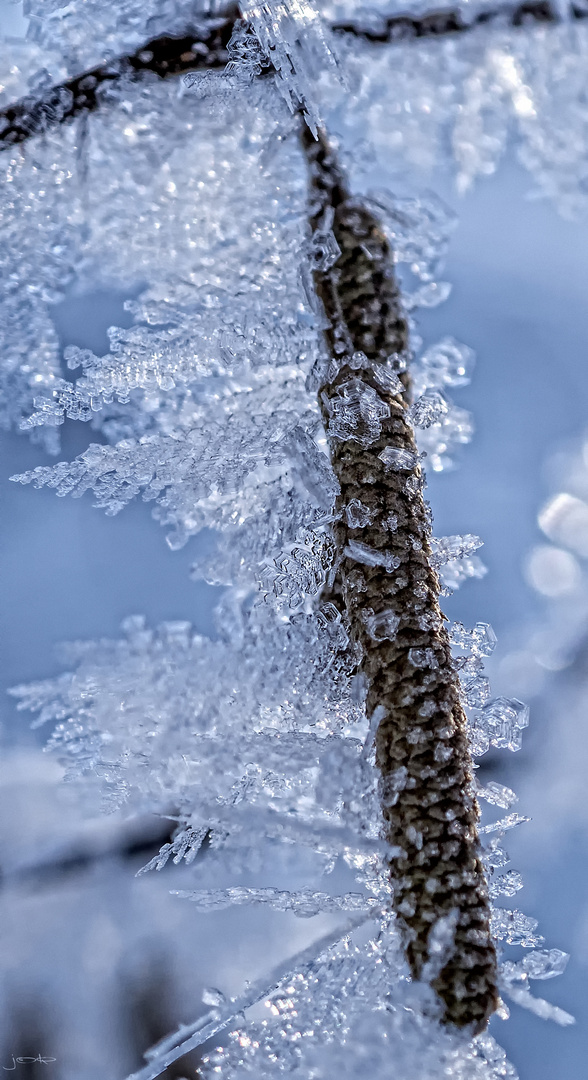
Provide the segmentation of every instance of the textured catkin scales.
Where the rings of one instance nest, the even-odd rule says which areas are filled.
[[[415,453],[416,447],[404,395],[385,395],[374,378],[374,363],[384,362],[390,354],[408,355],[408,336],[390,249],[373,213],[359,201],[350,198],[332,151],[324,138],[316,141],[306,129],[302,136],[311,176],[313,232],[334,214],[332,229],[342,254],[330,270],[315,273],[315,283],[331,327],[325,332],[330,355],[342,363],[338,374],[320,390],[321,409],[328,425],[332,400],[349,377],[358,376],[375,390],[390,408],[390,416],[382,420],[381,435],[365,448],[359,441],[330,439],[331,460],[342,490],[337,505],[342,514],[334,529],[337,550],[342,559],[332,597],[345,608],[352,637],[362,648],[361,670],[368,680],[367,712],[370,717],[379,706],[385,713],[376,730],[376,758],[381,774],[382,809],[388,841],[403,852],[393,860],[394,904],[413,976],[419,978],[427,961],[430,930],[442,916],[457,918],[453,944],[433,985],[444,1004],[444,1022],[481,1031],[497,1005],[496,956],[490,933],[489,901],[477,833],[479,811],[473,792],[466,723],[439,603],[439,579],[430,565],[430,526],[420,465],[394,472],[377,456],[388,446]],[[350,541],[357,541],[396,557],[397,568],[389,572],[382,566],[362,565],[343,554]],[[369,630],[371,616],[384,612],[397,628],[391,639],[375,640]],[[370,510],[371,524],[351,529],[344,510],[354,499]],[[365,353],[367,364],[358,370],[356,356],[352,368],[343,361],[359,351]]]

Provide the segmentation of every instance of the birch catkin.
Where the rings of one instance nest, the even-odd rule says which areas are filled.
[[[444,1022],[481,1031],[497,1005],[496,956],[490,933],[489,901],[477,834],[478,808],[473,792],[466,723],[439,603],[439,579],[430,564],[430,522],[422,491],[423,479],[407,409],[408,375],[402,374],[405,393],[385,393],[377,367],[391,355],[408,356],[408,335],[390,249],[376,218],[364,204],[350,197],[332,151],[323,136],[317,142],[306,129],[302,138],[310,169],[312,194],[311,224],[315,236],[330,223],[341,253],[333,267],[315,273],[315,285],[330,325],[325,334],[332,365],[319,397],[328,431],[335,407],[353,377],[374,390],[390,409],[375,440],[330,438],[331,460],[341,488],[334,536],[341,561],[333,597],[344,608],[353,640],[361,645],[361,668],[368,682],[367,717],[380,707],[382,716],[375,737],[385,835],[403,853],[392,862],[393,902],[413,977],[419,979],[429,958],[430,932],[439,919],[450,916],[455,924],[453,941],[432,984],[444,1005]],[[404,468],[390,467],[379,455],[404,464]],[[387,565],[369,565],[375,551]]]

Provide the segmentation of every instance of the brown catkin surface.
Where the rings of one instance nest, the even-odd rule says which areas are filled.
[[[439,601],[439,579],[430,564],[430,520],[422,492],[423,481],[420,464],[398,472],[386,467],[378,456],[388,446],[414,452],[416,448],[405,399],[410,389],[407,375],[401,376],[407,393],[386,396],[374,378],[374,366],[392,354],[408,355],[408,332],[389,246],[375,216],[365,204],[350,198],[332,151],[322,136],[317,142],[306,129],[302,136],[311,176],[311,224],[314,232],[330,221],[341,253],[332,269],[315,273],[315,284],[331,327],[325,333],[330,357],[340,360],[340,371],[321,388],[319,396],[326,427],[342,384],[355,376],[374,388],[389,407],[390,416],[382,420],[381,436],[366,447],[357,441],[330,438],[331,461],[342,490],[336,508],[343,513],[333,528],[337,550],[342,559],[331,597],[344,608],[352,639],[361,646],[361,671],[368,680],[367,713],[370,718],[378,706],[386,711],[375,735],[385,836],[402,854],[392,860],[393,902],[413,977],[419,978],[427,961],[430,930],[442,916],[457,917],[453,945],[432,985],[444,1004],[444,1022],[481,1031],[497,1005],[495,949],[491,938],[488,896],[477,833],[478,807],[473,792],[466,724]],[[351,539],[396,556],[397,569],[363,565],[343,554]],[[368,631],[369,616],[386,611],[399,622],[393,639],[375,640]],[[370,510],[371,523],[351,529],[344,510],[353,499]],[[361,368],[344,363],[359,350],[367,357]]]

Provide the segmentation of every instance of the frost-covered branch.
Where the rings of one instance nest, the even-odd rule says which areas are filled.
[[[175,829],[175,822],[160,818],[150,821],[141,818],[130,823],[125,823],[113,832],[96,838],[84,837],[79,842],[66,846],[58,845],[55,851],[50,851],[46,856],[25,862],[10,870],[4,869],[0,885],[2,889],[15,885],[34,884],[36,888],[50,887],[64,878],[94,870],[101,864],[106,864],[114,859],[124,862],[156,856],[150,862],[162,862],[162,849],[171,848],[170,838]]]
[[[175,1032],[150,1049],[144,1056],[149,1060],[147,1065],[126,1080],[155,1080],[171,1064],[187,1053],[201,1046],[230,1025],[240,1021],[247,1010],[264,999],[271,999],[289,979],[310,975],[330,948],[348,937],[352,931],[367,921],[368,916],[363,914],[350,920],[343,926],[325,935],[295,956],[285,962],[266,979],[259,981],[248,986],[243,995],[211,1010],[192,1024],[183,1025]]]
[[[393,905],[402,928],[413,977],[420,979],[431,960],[431,940],[435,926],[445,918],[452,927],[447,961],[432,984],[445,1004],[445,1021],[481,1029],[497,1005],[495,950],[490,935],[490,913],[477,833],[478,808],[472,790],[472,766],[457,677],[439,604],[440,581],[432,565],[429,511],[423,497],[424,480],[411,421],[414,408],[434,412],[440,404],[432,399],[409,408],[410,379],[406,372],[410,344],[391,252],[377,218],[366,204],[350,198],[333,153],[323,137],[315,141],[306,128],[303,139],[310,166],[314,202],[312,224],[315,237],[330,229],[339,252],[314,274],[329,324],[326,333],[330,361],[318,389],[334,470],[341,487],[334,533],[340,563],[333,593],[348,621],[351,637],[361,646],[361,671],[367,683],[367,714],[375,730],[376,759],[381,775],[381,802],[388,842],[399,852],[392,865],[394,881]]]
[[[224,69],[230,58],[229,44],[235,27],[242,21],[237,5],[227,5],[221,14],[203,15],[181,34],[162,35],[147,41],[133,53],[121,56],[95,67],[52,87],[40,96],[30,95],[0,110],[0,150],[9,148],[62,123],[94,111],[106,100],[114,85],[125,79],[138,78],[150,73],[164,79],[189,72],[202,72]],[[522,2],[481,5],[470,15],[458,8],[388,15],[368,10],[352,19],[327,21],[326,25],[337,36],[360,38],[375,44],[389,44],[408,40],[447,37],[490,25],[512,26],[556,24],[562,21],[561,6],[546,0],[522,0]],[[564,15],[572,21],[584,20],[588,13],[580,4],[570,3]],[[270,61],[259,74],[273,73]]]
[[[479,27],[499,23],[509,26],[516,27],[533,24],[549,24],[561,22],[562,9],[548,0],[523,0],[519,3],[479,4],[469,13],[466,8],[444,8],[412,14],[409,10],[402,14],[394,13],[388,16],[370,9],[358,18],[333,22],[332,28],[335,32],[364,38],[370,42],[385,44],[416,38],[440,37],[463,33]],[[567,17],[574,20],[583,20],[588,14],[580,5],[571,3],[566,10]]]
[[[92,69],[53,87],[40,98],[27,97],[0,111],[0,149],[8,148],[59,124],[96,110],[113,86],[124,78],[137,77],[150,73],[164,78],[190,71],[223,69],[229,59],[227,49],[238,15],[236,8],[231,7],[221,16],[208,18],[189,28],[183,36],[162,36],[146,42],[131,55],[123,56]]]

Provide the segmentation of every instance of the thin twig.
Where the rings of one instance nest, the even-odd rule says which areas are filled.
[[[120,57],[103,65],[98,66],[52,88],[41,98],[27,97],[0,111],[0,149],[11,147],[35,135],[97,109],[101,103],[101,96],[107,87],[125,77],[139,78],[148,72],[166,78],[193,71],[223,69],[228,61],[227,47],[239,16],[237,7],[230,7],[223,16],[209,17],[180,36],[162,36],[147,42],[133,54]]]
[[[183,1025],[143,1055],[149,1063],[126,1079],[128,1080],[156,1080],[169,1065],[185,1054],[199,1047],[232,1024],[241,1024],[244,1011],[275,993],[285,981],[296,975],[309,976],[317,967],[323,954],[330,948],[380,913],[377,908],[358,916],[326,934],[293,957],[280,964],[268,978],[251,983],[242,996],[232,999],[223,1007],[209,1011],[191,1024]]]
[[[352,639],[361,646],[361,671],[367,679],[367,716],[379,718],[375,739],[386,840],[404,853],[392,863],[393,901],[413,976],[418,979],[431,962],[432,928],[455,924],[446,959],[432,985],[445,1005],[445,1022],[481,1031],[497,1005],[496,956],[490,932],[490,910],[477,833],[478,807],[472,790],[471,763],[464,715],[439,600],[439,580],[430,563],[430,521],[422,492],[423,480],[413,430],[407,413],[408,375],[403,373],[404,394],[385,364],[388,357],[408,358],[408,332],[390,250],[378,221],[364,204],[350,197],[333,152],[322,135],[317,142],[305,127],[302,138],[310,168],[313,202],[311,224],[315,234],[330,226],[341,252],[332,268],[315,273],[315,283],[330,325],[325,335],[331,363],[318,396],[328,434],[344,402],[367,391],[366,408],[380,409],[380,435],[358,429],[330,438],[331,460],[341,488],[334,534],[340,565],[331,597],[346,617]]]
[[[147,42],[131,55],[125,55],[85,72],[51,88],[41,97],[28,96],[0,110],[0,150],[10,148],[36,135],[98,108],[105,87],[125,77],[139,78],[148,71],[164,79],[184,73],[225,68],[228,58],[227,47],[240,15],[236,6],[229,6],[222,15],[203,17],[203,21],[191,27],[179,36],[164,35]],[[480,10],[468,20],[459,9],[444,8],[420,15],[398,14],[387,16],[373,13],[360,19],[334,22],[330,28],[339,35],[358,37],[374,44],[391,44],[409,39],[429,39],[461,34],[478,27],[502,23],[516,28],[529,24],[555,24],[562,21],[558,10],[549,0],[525,0],[514,4],[502,3]],[[568,10],[569,19],[577,21],[588,18],[588,9],[572,3]],[[273,71],[270,64],[263,74]]]
[[[498,3],[478,10],[467,18],[463,9],[441,8],[421,15],[395,14],[387,16],[378,12],[370,12],[362,19],[334,22],[331,27],[333,31],[363,38],[372,43],[387,44],[413,39],[434,38],[462,34],[479,27],[498,24],[517,28],[534,24],[555,24],[562,21],[559,9],[547,0],[524,0],[518,3]],[[572,20],[582,20],[588,17],[588,10],[572,3],[568,10],[568,17]]]
[[[164,843],[170,841],[177,825],[177,820],[155,818],[154,821],[138,821],[138,826],[125,824],[112,838],[93,843],[83,842],[83,838],[49,857],[32,863],[17,866],[13,869],[4,868],[0,874],[0,888],[29,886],[36,889],[50,887],[73,875],[93,871],[101,864],[111,864],[113,860],[149,859],[157,855]]]

